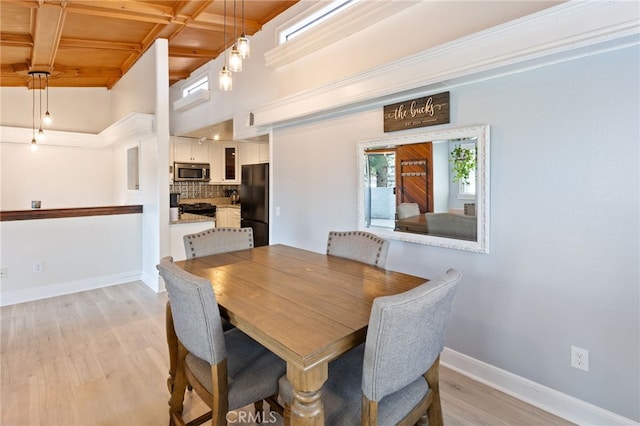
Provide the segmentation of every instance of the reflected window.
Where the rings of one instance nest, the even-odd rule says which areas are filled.
[[[458,181],[458,198],[467,200],[471,199],[475,199],[476,193],[476,169],[475,165],[476,157],[475,153],[476,149],[476,145],[475,142],[467,142],[459,144],[462,149],[470,151],[474,153],[473,158],[474,163],[474,167],[468,171],[468,175],[466,179],[462,179]]]
[[[366,158],[365,167],[366,165],[364,187],[366,188],[365,201],[365,220],[368,226],[380,227],[393,229],[394,225],[396,200],[395,189],[396,184],[395,165],[396,160],[395,151],[375,150],[365,152]]]

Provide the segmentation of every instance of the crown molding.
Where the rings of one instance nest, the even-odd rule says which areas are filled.
[[[122,140],[148,136],[154,134],[154,120],[155,116],[151,114],[137,113],[130,113],[113,124],[99,134],[100,138],[104,141],[107,146]]]
[[[640,20],[637,4],[633,2],[567,2],[517,20],[512,21],[358,74],[321,87],[282,98],[253,109],[255,126],[276,126],[312,117],[350,109],[359,104],[397,95],[402,92],[415,91],[430,85],[445,83],[449,80],[482,74],[482,78],[487,78],[487,72],[503,73],[506,66],[511,74],[531,67],[531,60],[538,67],[604,51],[639,44]]]
[[[154,115],[150,114],[136,113],[131,113],[126,116],[98,134],[75,132],[52,130],[45,130],[46,140],[37,143],[41,146],[61,146],[87,148],[103,148],[128,138],[133,138],[146,136],[154,134]],[[33,130],[29,128],[2,126],[0,128],[0,141],[3,143],[15,143],[30,144],[33,136]]]

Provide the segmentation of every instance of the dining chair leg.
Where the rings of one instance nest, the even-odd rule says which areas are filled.
[[[254,408],[256,416],[256,423],[260,425],[263,421],[264,415],[263,407],[264,405],[262,400],[254,402]]]
[[[443,415],[439,391],[439,356],[427,372],[426,377],[429,388],[432,394],[432,400],[427,409],[428,422],[429,426],[443,426]]]
[[[166,328],[167,341],[169,356],[169,376],[167,380],[168,391],[172,394],[175,380],[177,360],[178,346],[178,339],[174,327],[171,309],[169,301],[167,301],[165,310],[166,314],[165,324]]]
[[[187,379],[184,370],[185,359],[188,352],[178,341],[178,346],[177,350],[175,375],[169,402],[170,418],[174,419],[174,414],[179,414],[183,412],[183,405],[187,384]],[[181,416],[175,416],[179,419]]]

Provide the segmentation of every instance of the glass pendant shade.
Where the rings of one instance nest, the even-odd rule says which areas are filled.
[[[229,56],[229,70],[233,72],[238,72],[242,71],[242,58],[240,54],[240,53],[236,47],[236,45],[234,45],[231,50]]]
[[[31,142],[30,148],[32,152],[34,152],[38,150],[38,147],[37,142],[35,138],[33,138]]]
[[[45,134],[42,128],[40,128],[36,137],[37,141],[40,142],[44,141],[46,138]]]
[[[244,33],[237,39],[237,41],[236,45],[241,57],[244,59],[246,59],[250,57],[250,44],[249,40]]]
[[[222,70],[220,71],[219,78],[219,86],[220,90],[224,91],[228,91],[232,90],[232,73],[225,67],[227,66],[223,66]]]
[[[50,114],[47,110],[43,117],[43,122],[46,126],[50,126],[52,123],[52,119]]]

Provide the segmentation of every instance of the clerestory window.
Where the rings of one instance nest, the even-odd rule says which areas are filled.
[[[326,6],[303,18],[292,25],[287,27],[279,32],[279,44],[283,44],[308,30],[345,10],[359,1],[360,0],[336,0],[331,2]]]
[[[183,98],[186,97],[195,92],[202,89],[207,91],[209,87],[208,82],[208,76],[205,75],[205,76],[197,80],[193,83],[187,86],[183,89]]]

